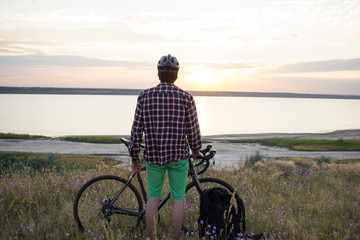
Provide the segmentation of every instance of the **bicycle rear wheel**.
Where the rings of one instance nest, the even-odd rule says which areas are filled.
[[[125,188],[113,205],[109,204],[115,195],[127,181],[127,180],[120,177],[109,175],[102,176],[96,177],[89,181],[80,189],[75,198],[73,209],[75,220],[80,230],[86,234],[90,234],[94,237],[98,237],[102,238],[114,233],[119,233],[122,235],[126,235],[132,231],[139,223],[139,219],[140,213],[143,209],[143,203],[140,195],[136,188],[130,183]]]
[[[198,222],[200,211],[200,193],[195,186],[195,182],[192,182],[187,185],[186,189],[184,205],[185,205],[185,215],[184,220],[183,227],[186,232],[185,234],[189,235],[193,235],[197,236],[199,233],[199,226]],[[200,183],[203,190],[216,187],[220,187],[226,189],[230,193],[234,193],[234,188],[228,183],[223,180],[215,178],[209,177],[204,178],[199,178]]]

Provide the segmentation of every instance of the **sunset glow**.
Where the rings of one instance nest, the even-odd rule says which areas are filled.
[[[213,89],[214,86],[219,84],[220,83],[221,83],[210,69],[205,68],[202,66],[196,66],[190,69],[191,74],[186,77],[184,81],[190,82],[194,87],[198,88],[198,90],[206,90]]]

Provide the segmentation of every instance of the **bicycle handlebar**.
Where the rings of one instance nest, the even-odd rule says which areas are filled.
[[[128,149],[130,142],[130,141],[122,137],[119,139],[123,142],[121,143],[124,143]],[[145,148],[145,147],[142,143],[140,146],[141,148]]]
[[[206,145],[208,146],[204,149],[199,151],[204,155],[205,156],[207,152],[208,152],[212,149],[212,145]]]
[[[199,156],[196,158],[200,159],[203,159],[207,161],[211,159],[215,156],[216,152],[215,150],[210,150],[212,149],[212,145],[206,145],[208,146],[204,149],[199,151],[201,152],[203,156]],[[209,153],[208,155],[206,154]]]
[[[199,156],[195,159],[194,160],[194,168],[198,167],[196,170],[197,175],[199,175],[205,172],[208,168],[210,164],[210,160],[213,159],[216,153],[216,151],[214,150],[209,150],[213,146],[209,145],[208,145],[206,149],[202,150],[201,151],[202,153],[206,150],[206,152],[204,156]],[[213,163],[215,164],[215,160]],[[199,162],[196,162],[197,161]]]

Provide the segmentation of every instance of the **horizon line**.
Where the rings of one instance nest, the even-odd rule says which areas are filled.
[[[0,94],[53,94],[76,95],[137,95],[145,89],[119,88],[77,88],[55,87],[20,87],[0,86]],[[337,99],[360,99],[360,95],[332,94],[324,94],[302,93],[280,92],[256,92],[234,91],[223,91],[201,90],[186,90],[194,96],[202,96],[225,97],[260,97],[283,98],[314,98]]]

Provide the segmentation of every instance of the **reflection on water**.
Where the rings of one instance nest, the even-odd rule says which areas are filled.
[[[360,129],[360,100],[332,99],[278,98],[232,97],[195,97],[197,106],[201,130],[203,135],[258,133],[277,133],[322,132],[344,129]],[[54,136],[71,135],[129,135],[136,105],[137,96],[80,95],[34,95],[0,94],[0,132],[24,133]]]
[[[219,134],[260,133],[279,133],[322,132],[344,129],[358,129],[360,126],[360,100],[326,99],[294,98],[265,98],[243,97],[197,97],[196,100],[202,130],[206,135]]]

